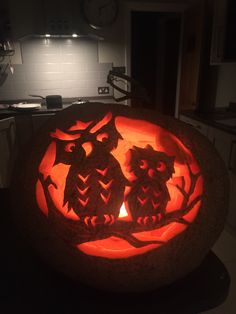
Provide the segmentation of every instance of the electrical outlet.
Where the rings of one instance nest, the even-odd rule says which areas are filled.
[[[104,94],[102,95],[106,94],[109,94],[109,86],[105,86],[103,87],[98,87],[98,93],[99,95]]]
[[[113,70],[116,72],[120,73],[125,74],[126,70],[126,67],[124,66],[119,66],[115,67],[112,67],[112,71]]]

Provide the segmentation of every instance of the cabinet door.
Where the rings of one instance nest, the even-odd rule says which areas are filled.
[[[181,70],[180,91],[179,102],[181,110],[188,109],[192,109],[196,108],[198,100],[199,77],[200,71],[203,37],[204,15],[204,6],[203,1],[195,1],[184,14],[183,39]]]
[[[192,110],[197,108],[203,112],[211,112],[215,105],[215,100],[217,85],[218,68],[210,66],[209,63],[211,47],[212,28],[212,24],[214,5],[214,0],[199,0],[197,1],[192,1],[192,3],[184,14],[183,29],[183,41],[181,67],[180,87],[179,98],[179,106],[180,110],[190,109]]]
[[[15,122],[14,118],[9,118],[1,120],[0,121],[0,188],[5,188],[9,187],[11,176],[11,175],[15,160],[17,151],[16,141]]]
[[[204,135],[208,137],[208,127],[209,129],[208,125],[205,124],[201,122],[190,118],[183,115],[180,115],[179,119],[184,122],[191,125],[193,127],[198,131]]]
[[[42,11],[40,1],[23,0],[19,1],[12,0],[8,0],[9,12],[10,12],[11,32],[14,40],[16,40],[16,41],[25,36],[31,35],[35,33],[34,27],[35,21],[35,19],[37,19],[37,23],[42,23],[43,21]]]
[[[214,145],[222,158],[224,161],[226,165],[228,170],[236,174],[236,166],[235,162],[236,150],[236,136],[230,134],[215,128],[209,128],[208,137]]]
[[[229,154],[228,165],[230,180],[230,192],[229,209],[228,220],[227,218],[228,223],[235,231],[236,233],[236,137],[231,137],[230,149]]]
[[[226,31],[226,15],[227,1],[223,0],[216,0],[215,3],[214,13],[213,28],[212,34],[211,49],[211,53],[210,60],[211,64],[219,64],[223,61],[224,55],[225,29]]]
[[[52,1],[45,0],[41,0],[42,5],[43,9],[43,15],[45,19],[44,33],[48,33],[52,35],[71,35],[77,32],[82,30],[78,26],[78,22],[82,19],[78,15],[80,11],[79,1],[73,0],[68,1],[60,0],[50,0]]]
[[[229,210],[227,220],[227,224],[231,227],[236,231],[236,136],[230,134],[214,128],[210,128],[209,133],[209,137],[215,146],[220,155],[224,161],[228,170],[230,182],[230,191],[229,206]]]
[[[53,113],[49,114],[36,114],[32,115],[32,122],[33,128],[33,132],[37,132],[42,126],[43,128],[43,124],[48,121],[51,117],[55,115],[56,114]]]
[[[227,220],[228,225],[233,228],[233,229],[236,233],[236,175],[230,172],[230,193],[229,206],[229,210]]]

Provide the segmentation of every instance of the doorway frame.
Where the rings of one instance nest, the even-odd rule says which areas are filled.
[[[124,3],[125,15],[125,30],[126,28],[125,37],[125,65],[128,76],[131,76],[131,14],[133,11],[140,12],[154,12],[179,13],[180,15],[181,23],[180,36],[179,49],[177,77],[176,90],[175,113],[175,118],[178,118],[179,112],[179,97],[180,89],[181,67],[182,44],[183,42],[183,14],[189,5],[181,3],[160,3],[146,2],[148,3],[140,2],[133,1]],[[130,100],[128,100],[126,104],[130,105]]]

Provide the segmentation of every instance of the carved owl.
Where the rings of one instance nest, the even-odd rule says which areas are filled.
[[[114,120],[110,112],[106,116],[99,120],[86,122],[78,121],[70,129],[64,132],[58,129],[50,135],[56,140],[58,152],[55,163],[62,163],[70,165],[70,168],[66,180],[64,195],[64,205],[68,204],[68,210],[73,209],[80,219],[88,226],[93,226],[101,224],[109,225],[114,223],[119,214],[120,208],[124,200],[124,192],[126,181],[118,162],[110,152],[117,147],[118,140],[122,138],[115,127]]]
[[[174,158],[167,155],[163,152],[156,151],[149,144],[145,148],[141,148],[134,146],[130,151],[129,170],[133,176],[130,193],[126,196],[126,202],[133,219],[135,221],[140,224],[148,225],[152,225],[154,224],[164,217],[166,206],[170,198],[166,183],[172,176],[174,172]]]

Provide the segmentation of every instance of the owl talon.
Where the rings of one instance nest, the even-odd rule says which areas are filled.
[[[95,227],[100,224],[105,224],[105,225],[109,224],[110,225],[114,224],[115,220],[115,216],[113,215],[108,215],[106,214],[100,217],[98,216],[85,216],[83,220],[83,221],[87,226],[88,227],[92,226]]]
[[[140,216],[139,218],[138,216],[137,223],[141,225],[145,225],[146,226],[147,225],[149,220],[150,220],[151,217],[149,216],[143,216],[145,217]]]
[[[87,215],[84,219],[84,223],[88,226],[89,225],[90,217],[88,216]]]
[[[155,225],[156,219],[157,221],[157,217],[155,216],[151,216],[152,220],[152,221]]]
[[[114,225],[115,219],[114,215],[110,215],[110,217],[111,219],[109,224],[112,225],[113,223]]]
[[[103,215],[103,216],[105,220],[104,219],[104,224],[106,224],[110,222],[110,218],[109,215]]]
[[[138,217],[137,219],[137,223],[141,225],[142,225],[143,221],[142,223],[143,217]]]
[[[155,224],[161,220],[161,214],[160,213],[154,216],[151,216],[152,222],[154,224]]]
[[[99,217],[95,216],[91,216],[93,217],[90,217],[90,221],[93,227],[95,227],[97,223],[97,218]]]
[[[139,225],[146,225],[144,226],[151,225],[155,225],[156,223],[156,222],[160,221],[161,217],[161,214],[157,214],[157,215],[150,216],[146,216],[142,217],[143,216],[138,217],[137,220],[136,220]]]
[[[99,217],[95,216],[87,216],[84,218],[84,222],[88,227],[92,225],[94,227],[95,227],[97,223],[97,218]]]
[[[158,218],[160,221],[163,216],[160,214],[158,214]]]

